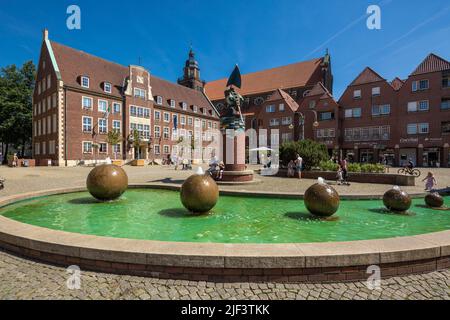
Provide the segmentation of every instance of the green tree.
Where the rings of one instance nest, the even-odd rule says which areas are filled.
[[[13,65],[5,67],[0,70],[0,141],[6,145],[5,156],[8,152],[9,145],[12,145],[17,148],[21,148],[23,156],[26,146],[31,144],[32,130],[32,98],[35,82],[36,70],[32,61],[27,61],[20,69]]]
[[[327,161],[329,158],[328,152],[326,146],[311,140],[303,140],[301,141],[296,141],[283,143],[280,147],[280,158],[283,165],[287,165],[290,160],[295,160],[298,154],[302,157],[303,161],[303,165],[306,170],[311,170],[311,168],[319,166],[321,162]]]
[[[108,132],[106,142],[111,146],[111,150],[114,150],[114,146],[122,141],[122,137],[120,131],[115,129]],[[117,159],[117,155],[115,151],[114,153],[114,157],[115,161]]]
[[[133,141],[132,141],[134,149],[135,149],[135,153],[137,156],[137,160],[141,159],[140,158],[140,151],[139,151],[141,144],[141,137],[138,130],[134,129],[132,133],[132,137]]]

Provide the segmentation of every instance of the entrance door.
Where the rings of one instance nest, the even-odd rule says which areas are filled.
[[[427,167],[436,167],[440,166],[440,153],[438,149],[431,149],[429,150],[424,150],[423,157],[423,165]]]
[[[143,156],[142,147],[135,147],[134,150],[135,151],[134,154],[134,158],[137,159],[143,159],[142,154]]]

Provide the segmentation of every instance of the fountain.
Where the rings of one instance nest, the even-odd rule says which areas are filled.
[[[107,201],[114,200],[118,198],[124,193],[128,186],[128,177],[126,173],[122,168],[115,165],[106,164],[95,167],[89,174],[86,182],[88,190],[92,196],[98,200],[103,201]]]
[[[340,200],[339,196],[337,192],[334,188],[327,184],[323,178],[319,178],[317,183],[308,188],[305,193],[304,198],[305,205],[308,210],[314,215],[322,217],[329,217],[336,213],[339,207]]]
[[[205,174],[202,168],[200,166],[196,173],[188,178],[182,185],[180,195],[181,201],[184,207],[193,213],[201,214],[209,212],[217,203],[219,196],[219,190],[216,183],[209,174]]]
[[[410,196],[405,191],[401,190],[399,186],[395,186],[386,192],[383,197],[383,202],[387,209],[396,212],[405,212],[410,209],[412,201]]]

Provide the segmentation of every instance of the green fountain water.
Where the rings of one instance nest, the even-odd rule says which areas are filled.
[[[339,218],[326,221],[315,218],[310,215],[301,200],[287,199],[222,196],[210,215],[202,216],[190,216],[181,204],[178,192],[162,190],[142,189],[131,189],[126,192],[120,200],[105,203],[97,202],[86,192],[43,197],[22,201],[0,209],[0,215],[22,222],[52,229],[85,234],[123,238],[167,241],[233,243],[294,243],[346,241],[408,236],[450,229],[450,211],[438,211],[424,207],[422,199],[415,199],[409,213],[404,215],[392,214],[383,209],[382,200],[353,200],[341,201],[340,209],[334,217]],[[450,207],[450,197],[445,197],[445,204]]]

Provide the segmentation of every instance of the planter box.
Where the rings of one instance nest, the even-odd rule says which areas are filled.
[[[144,166],[145,164],[145,160],[141,159],[137,160],[138,159],[134,160],[131,163],[132,166]]]
[[[351,182],[365,183],[384,184],[402,186],[415,186],[415,177],[411,176],[395,174],[375,173],[356,173],[348,172],[348,181]],[[320,176],[326,180],[333,181],[337,181],[336,172],[332,171],[302,171],[302,178],[309,179],[318,179]],[[279,169],[277,176],[280,177],[287,177],[287,169]]]
[[[123,160],[112,160],[112,164],[118,166],[123,166]]]

